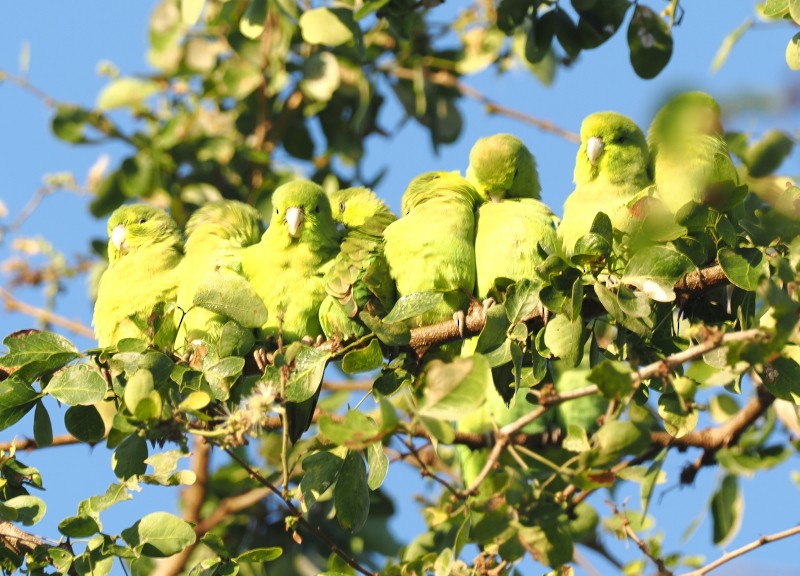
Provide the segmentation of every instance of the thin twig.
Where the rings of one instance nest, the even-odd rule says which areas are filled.
[[[291,515],[298,520],[296,521],[308,530],[323,543],[326,547],[338,556],[352,568],[358,572],[367,576],[378,576],[378,574],[369,570],[352,557],[337,544],[326,534],[307,520],[300,511],[282,491],[275,486],[256,470],[252,467],[232,450],[225,448],[225,452],[245,469],[251,477],[277,496],[279,497]]]
[[[464,83],[453,73],[443,70],[424,72],[425,78],[432,83],[440,86],[455,89],[463,95],[485,105],[487,113],[501,115],[526,123],[546,132],[551,133],[572,142],[580,142],[580,135],[562,128],[550,121],[541,119],[520,111],[501,105],[476,89]],[[418,72],[408,68],[392,67],[383,69],[383,71],[401,80],[413,80]]]
[[[44,446],[40,446],[35,440],[30,438],[16,439],[9,442],[4,442],[0,443],[0,451],[8,451],[13,448],[19,451],[29,451],[38,449],[69,445],[80,444],[84,442],[69,434],[54,436],[51,444]]]
[[[657,556],[651,552],[648,546],[635,532],[630,525],[629,521],[625,513],[620,513],[615,504],[609,501],[605,501],[611,508],[614,514],[620,517],[623,529],[627,535],[639,548],[657,567],[659,576],[672,576],[672,572],[666,566],[663,559]]]
[[[800,525],[793,528],[769,535],[763,536],[754,541],[735,550],[725,554],[713,562],[699,569],[684,574],[681,576],[702,576],[708,573],[722,565],[751,551],[765,545],[800,533]]]
[[[401,439],[402,444],[409,450],[411,455],[418,464],[421,476],[430,478],[444,487],[452,494],[458,498],[461,498],[461,492],[448,482],[430,470],[427,465],[421,457],[418,450],[411,441]]]
[[[48,310],[30,305],[15,298],[11,293],[4,289],[0,288],[0,296],[3,300],[4,304],[6,310],[19,312],[32,317],[40,321],[45,324],[52,324],[65,329],[77,335],[93,339],[94,337],[94,331],[87,326],[77,321],[71,320]]]

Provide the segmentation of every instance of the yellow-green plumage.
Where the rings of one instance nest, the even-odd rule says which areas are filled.
[[[100,279],[93,317],[93,324],[99,345],[105,347],[113,345],[123,338],[149,339],[154,336],[157,345],[171,345],[174,340],[176,324],[174,314],[169,308],[176,296],[179,264],[182,258],[182,237],[174,220],[164,211],[153,206],[140,204],[120,207],[110,217],[107,227],[109,238],[108,249],[109,265]],[[153,334],[154,321],[159,314],[165,314],[159,334]]]
[[[180,284],[177,291],[177,305],[183,313],[177,344],[179,348],[187,342],[198,340],[215,341],[222,327],[228,319],[222,315],[193,304],[195,296],[201,288],[213,282],[224,281],[228,275],[238,275],[241,271],[242,248],[255,244],[260,240],[263,228],[260,216],[255,208],[235,200],[224,200],[204,205],[192,214],[186,226],[185,256],[180,267]]]
[[[581,144],[577,154],[574,175],[575,188],[565,202],[563,215],[558,231],[567,252],[572,253],[577,240],[588,233],[596,215],[601,212],[609,216],[614,227],[623,231],[630,231],[635,216],[627,207],[628,203],[652,182],[649,151],[644,135],[632,120],[616,112],[601,112],[589,115],[581,124]]]
[[[383,252],[383,233],[386,227],[397,219],[385,203],[367,188],[348,188],[331,193],[329,197],[332,207],[334,220],[345,228],[347,234],[342,241],[339,252],[324,279],[327,295],[320,308],[320,322],[326,337],[343,340],[361,337],[370,331],[358,319],[358,313],[364,310],[375,316],[384,316],[391,308],[395,299],[395,290]]]
[[[306,336],[315,337],[323,335],[318,316],[320,305],[325,296],[323,265],[329,264],[338,251],[339,239],[328,198],[320,186],[310,181],[300,180],[284,184],[277,188],[272,197],[273,211],[269,226],[258,243],[245,249],[241,255],[244,274],[264,303],[268,314],[267,322],[261,327],[260,334],[264,337],[277,337],[280,329],[284,343],[299,340]]]
[[[428,172],[417,177],[410,183],[402,198],[402,217],[388,226],[384,231],[385,253],[399,296],[428,291],[446,291],[444,303],[408,322],[413,327],[439,322],[452,318],[454,312],[467,309],[470,295],[475,286],[474,211],[479,197],[473,186],[458,174],[446,172]]]
[[[648,138],[651,154],[654,160],[655,182],[658,196],[671,212],[676,213],[690,201],[715,207],[724,206],[739,181],[737,171],[731,159],[723,134],[719,105],[709,94],[694,91],[682,93],[672,99],[660,109],[654,118],[648,131]]]
[[[474,187],[484,201],[506,198],[527,198],[540,199],[540,185],[535,160],[530,151],[520,139],[510,134],[497,134],[492,136],[480,138],[470,150],[470,163],[466,172],[466,178]]]

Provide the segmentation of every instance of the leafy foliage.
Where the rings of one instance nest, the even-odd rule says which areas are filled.
[[[115,558],[125,559],[138,574],[153,570],[154,561],[186,551],[190,573],[235,573],[266,561],[274,573],[290,573],[301,559],[328,573],[509,573],[527,555],[553,569],[572,563],[577,545],[600,546],[600,535],[646,532],[656,524],[647,511],[657,485],[665,481],[664,462],[675,449],[701,448],[703,455],[680,479],[690,484],[701,466],[717,464],[725,473],[710,501],[715,543],[729,542],[743,520],[740,477],[773,467],[793,451],[775,424],[774,400],[796,404],[800,396],[797,277],[800,255],[798,187],[760,187],[780,171],[795,139],[775,130],[753,143],[743,134],[725,135],[750,186],[717,210],[693,204],[668,221],[645,217],[633,232],[613,229],[609,216],[601,213],[569,258],[550,253],[531,279],[496,279],[497,303],[485,313],[474,306],[466,319],[467,337],[474,337],[474,352],[460,357],[425,358],[430,345],[464,339],[444,325],[409,329],[405,322],[439,305],[447,295],[430,291],[406,296],[381,318],[361,311],[368,334],[351,342],[284,342],[266,351],[246,328],[261,326],[266,310],[245,283],[210,281],[193,302],[231,318],[218,340],[186,353],[127,338],[108,348],[80,351],[64,337],[45,330],[11,334],[0,360],[0,429],[6,429],[34,410],[33,436],[40,447],[53,444],[51,417],[42,398],[49,396],[66,406],[65,427],[79,442],[106,444],[117,481],[103,494],[86,499],[57,527],[63,536],[86,541],[83,551],[40,542],[2,554],[3,568],[108,574]],[[313,167],[313,178],[332,187],[380,181],[380,175],[365,175],[362,159],[371,136],[382,136],[381,117],[384,100],[396,97],[409,117],[428,128],[434,148],[457,140],[462,126],[458,77],[492,66],[502,69],[517,58],[549,83],[557,66],[571,65],[583,51],[598,48],[626,24],[632,69],[643,78],[653,78],[670,62],[678,1],[660,13],[630,0],[594,1],[504,0],[461,13],[443,44],[433,32],[425,3],[377,0],[304,9],[285,0],[164,0],[151,16],[149,60],[158,71],[147,77],[122,77],[115,70],[93,109],[58,104],[51,123],[54,135],[76,146],[107,139],[126,142],[131,153],[110,173],[97,180],[91,211],[100,217],[131,198],[167,202],[182,225],[195,207],[225,196],[265,208],[276,185],[292,177],[280,158]],[[193,450],[196,459],[206,442],[232,458],[209,473],[203,507],[187,520],[162,512],[147,515],[115,535],[104,531],[101,514],[134,496],[141,485],[197,487],[198,473],[178,466]],[[401,459],[410,462],[443,489],[424,501],[425,531],[409,542],[397,542],[388,529],[395,503],[383,484]],[[34,526],[45,514],[45,502],[28,491],[44,487],[39,472],[19,461],[15,448],[0,454],[0,519]],[[463,416],[485,408],[496,390],[517,416],[482,435],[464,433],[455,426]],[[641,508],[605,516],[587,497],[627,481],[639,484]],[[320,398],[311,431],[292,444],[285,426],[286,406]],[[465,486],[453,446],[492,451],[477,480]],[[355,383],[373,402],[353,402],[345,387],[325,378],[337,370],[363,378]],[[762,6],[765,16],[797,20],[796,2],[775,0]],[[662,560],[670,570],[697,560],[675,552]],[[135,129],[126,133],[115,120],[122,110],[134,117]],[[660,557],[661,535],[647,539],[649,552]],[[467,566],[467,544],[479,547],[478,557]],[[626,565],[628,573],[642,572],[642,560]],[[222,521],[208,510],[232,510]]]

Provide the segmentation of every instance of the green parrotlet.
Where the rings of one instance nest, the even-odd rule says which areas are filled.
[[[383,233],[386,227],[397,219],[386,204],[368,188],[354,187],[336,191],[329,195],[334,219],[346,232],[338,254],[324,279],[327,294],[320,308],[320,322],[326,337],[342,340],[357,338],[370,332],[358,318],[358,313],[364,310],[375,316],[384,316],[391,308],[395,300],[395,289],[383,251]]]
[[[649,150],[643,133],[630,118],[615,112],[600,112],[586,116],[580,128],[581,144],[577,154],[574,172],[575,188],[565,201],[563,215],[558,231],[567,252],[573,253],[577,239],[589,233],[596,214],[602,212],[609,216],[614,227],[623,231],[630,231],[635,216],[627,206],[639,193],[652,184],[652,178]]]
[[[122,206],[112,213],[107,225],[109,265],[100,278],[92,323],[100,347],[112,346],[123,338],[136,338],[154,341],[159,346],[171,346],[175,338],[176,320],[171,306],[176,298],[179,265],[182,258],[182,237],[174,220],[163,210],[151,205],[138,204]]]

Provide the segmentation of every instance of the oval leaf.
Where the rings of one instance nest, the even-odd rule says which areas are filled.
[[[336,509],[336,516],[339,523],[344,529],[352,533],[359,531],[363,526],[368,518],[370,501],[365,463],[361,455],[357,452],[351,450],[347,455],[340,471],[338,480],[334,489],[334,502]]]
[[[106,391],[106,383],[104,379],[98,372],[88,365],[84,364],[71,365],[59,372],[53,377],[45,389],[46,392],[61,402],[68,405],[88,405],[102,401]]]
[[[147,515],[130,527],[122,531],[122,537],[131,547],[139,550],[143,556],[154,558],[161,558],[170,556],[179,552],[195,542],[196,538],[195,533],[190,524],[174,515],[164,512],[156,512]]]
[[[450,364],[435,359],[429,363],[424,373],[424,394],[419,411],[419,415],[448,420],[454,420],[478,408],[486,401],[486,391],[492,382],[491,369],[488,361],[479,353],[467,358],[456,358]]]

